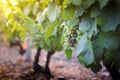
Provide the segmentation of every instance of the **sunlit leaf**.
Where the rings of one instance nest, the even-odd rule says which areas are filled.
[[[55,1],[56,0],[53,0],[53,1],[49,3],[48,8],[48,17],[50,20],[52,22],[56,20],[56,14],[57,16],[56,12],[57,8]]]
[[[35,3],[34,4],[32,12],[35,16],[36,15],[39,7],[39,3],[37,2]]]
[[[12,5],[14,6],[18,5],[18,1],[16,0],[9,0]]]
[[[23,11],[25,15],[29,15],[30,13],[31,6],[29,4],[25,6],[23,10]]]
[[[46,32],[44,36],[46,39],[51,36],[53,35],[55,29],[59,24],[57,21],[56,22],[50,23],[48,25],[46,29]]]
[[[6,3],[6,0],[0,0],[3,2],[1,3]]]
[[[45,6],[48,6],[50,0],[41,0],[40,2],[40,6],[38,6],[42,8],[43,9],[47,7]]]
[[[67,4],[68,4],[72,3],[72,0],[65,0]]]
[[[71,19],[74,15],[74,9],[64,9],[64,11],[62,13],[62,18],[65,20]]]
[[[4,15],[8,18],[11,13],[12,13],[12,9],[11,8],[7,8],[6,11],[6,13]]]
[[[39,23],[42,23],[44,21],[45,17],[43,13],[44,12],[39,11],[36,17],[36,21]]]
[[[62,5],[62,9],[63,9],[67,7],[67,4],[70,4],[66,1],[68,0],[64,0]]]

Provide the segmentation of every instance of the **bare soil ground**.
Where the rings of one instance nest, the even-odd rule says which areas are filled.
[[[31,62],[26,62],[25,59],[25,55],[23,56],[21,56],[18,52],[17,48],[11,48],[3,43],[4,42],[0,42],[0,80],[46,80],[46,75],[35,73],[32,68],[35,53],[35,49],[32,50],[32,56],[31,54],[32,60]],[[49,80],[62,80],[63,77],[66,80],[110,80],[109,73],[107,72],[102,72],[94,73],[89,69],[87,69],[81,65],[80,64],[77,60],[76,57],[76,55],[74,55],[72,60],[67,60],[63,53],[64,52],[55,52],[57,53],[53,55],[51,59],[50,66],[50,68],[54,77],[51,79]],[[46,51],[42,50],[40,58],[39,64],[43,66],[45,65],[46,57]]]

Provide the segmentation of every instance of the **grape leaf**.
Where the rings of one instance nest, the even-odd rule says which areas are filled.
[[[36,19],[38,23],[42,23],[45,19],[45,16],[44,15],[40,10],[37,14]]]
[[[91,64],[94,60],[94,56],[91,42],[89,38],[88,39],[87,35],[83,35],[80,40],[76,48],[76,51],[78,55],[78,57],[80,61],[81,62],[82,62],[86,65],[87,65]]]
[[[102,58],[103,54],[103,49],[98,47],[97,42],[95,41],[93,41],[92,46],[93,44],[93,48],[95,59],[95,61],[98,61]]]
[[[39,4],[37,2],[35,3],[34,4],[32,12],[35,16],[36,15],[38,11]]]
[[[112,63],[114,60],[113,61],[114,55],[108,51],[106,51],[104,56],[105,56],[104,60],[103,61],[105,65]]]
[[[46,39],[51,36],[54,30],[55,26],[51,24],[46,28],[46,32],[44,36]]]
[[[80,23],[79,24],[79,29],[82,31],[87,32],[90,38],[94,35],[98,34],[97,33],[97,30],[96,23],[94,18],[90,18],[88,15],[84,15],[86,16],[83,16]]]
[[[85,9],[91,6],[96,0],[82,0],[82,5],[83,5]]]
[[[10,17],[12,13],[12,9],[10,8],[4,7],[5,12],[4,10],[5,14],[4,12],[5,17],[9,18]],[[9,19],[9,21],[10,21],[10,20]]]
[[[55,21],[56,19],[56,14],[57,16],[56,11],[57,10],[55,0],[53,0],[53,1],[49,3],[48,8],[48,17],[51,22]]]
[[[81,16],[82,16],[83,12],[84,14],[85,9],[82,7],[80,6],[76,8],[75,15],[76,17]]]
[[[69,7],[69,9],[67,8],[63,10],[62,15],[62,19],[64,20],[68,20],[72,18],[73,18],[74,14],[74,9],[70,9]]]
[[[107,65],[111,64],[111,67],[113,67],[117,69],[119,69],[120,65],[120,52],[119,54],[120,50],[120,46],[118,49],[114,50],[112,50],[106,51],[104,56],[105,56],[103,60],[104,64]]]
[[[16,0],[9,0],[10,3],[14,6],[18,5],[18,1]]]
[[[100,7],[102,8],[107,5],[107,3],[110,1],[108,0],[98,0]]]
[[[78,24],[78,19],[74,18],[69,20],[68,19],[67,26],[74,26]]]
[[[49,23],[48,24],[47,29],[46,27],[46,32],[44,36],[46,39],[49,37],[53,35],[55,35],[56,31],[55,33],[56,29],[56,26],[57,28],[60,24],[60,22],[56,21],[55,22]]]
[[[120,36],[118,35],[114,32],[110,31],[111,32],[104,32],[100,33],[100,34],[97,39],[97,45],[101,48],[105,48],[109,50],[118,48],[120,44]]]
[[[113,6],[109,5],[111,6],[106,6],[104,10],[102,11],[100,16],[97,18],[96,19],[97,24],[101,25],[102,26],[102,30],[106,32],[111,30],[115,30],[118,24],[120,24],[120,14],[119,16],[120,12],[120,9],[119,11],[120,6],[118,5],[114,6],[116,5]],[[109,16],[108,14],[109,12]]]
[[[66,3],[69,4],[71,3],[75,5],[80,5],[82,1],[83,0],[66,0]]]
[[[82,0],[72,0],[72,3],[75,5],[80,5],[82,2]]]
[[[90,17],[98,17],[99,16],[101,11],[98,5],[96,3],[91,9],[90,13]]]
[[[93,63],[86,67],[90,68],[88,67],[90,67],[92,71],[96,73],[96,72],[100,71],[102,67],[100,63],[100,62],[95,63],[97,62],[95,62]]]
[[[28,5],[26,5],[23,9],[24,14],[27,16],[30,14],[31,7],[28,3]]]
[[[68,4],[72,3],[72,0],[66,0],[66,3]],[[64,1],[65,1],[65,0],[64,0]]]
[[[71,59],[72,57],[72,50],[68,49],[65,50],[65,54],[67,58],[67,59]]]

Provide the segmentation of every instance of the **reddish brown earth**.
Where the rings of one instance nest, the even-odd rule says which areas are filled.
[[[23,56],[19,55],[18,50],[18,49],[14,47],[15,48],[10,48],[10,47],[6,45],[1,42],[0,43],[0,80],[47,80],[45,79],[46,75],[35,73],[34,72],[32,68],[32,66],[34,58],[35,53],[35,49],[32,50],[32,61],[30,62],[26,62],[25,59],[25,55]],[[72,60],[67,60],[65,56],[64,57],[63,52],[55,52],[57,53],[53,55],[51,59],[50,66],[50,70],[51,68],[52,73],[54,76],[55,77],[50,80],[58,80],[58,78],[65,78],[65,80],[110,80],[109,74],[106,72],[101,72],[94,74],[96,73],[94,73],[89,69],[84,68],[77,60],[75,55],[74,55]],[[40,63],[43,67],[45,65],[46,57],[45,59],[46,55],[46,51],[42,50],[40,58],[40,62],[39,65]]]

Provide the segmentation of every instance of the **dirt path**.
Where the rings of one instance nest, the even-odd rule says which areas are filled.
[[[54,75],[56,76],[51,80],[57,80],[57,78],[65,78],[67,80],[110,80],[106,78],[104,79],[101,78],[105,75],[104,74],[100,72],[101,73],[94,74],[91,70],[87,69],[80,65],[76,58],[76,55],[73,56],[73,59],[68,61],[64,55],[63,52],[58,52],[52,56],[50,64],[50,68],[52,72],[53,76]],[[21,70],[26,69],[27,69],[28,73],[29,74],[31,74],[28,72],[32,72],[33,71],[32,69],[32,65],[34,58],[35,53],[35,49],[32,50],[32,62],[28,62],[30,63],[24,61],[25,59],[25,55],[23,56],[19,55],[19,54],[16,48],[11,48],[7,46],[6,45],[1,43],[0,46],[0,63],[2,67],[0,68],[2,72],[2,69],[4,73],[4,71],[3,67],[4,67],[9,64],[10,65],[15,65],[17,66],[15,70],[14,69],[15,74],[14,77],[17,75],[18,78],[19,77],[21,76],[18,76],[18,74],[21,75],[22,75],[26,72],[25,71],[21,72]],[[46,51],[42,50],[40,58],[40,63],[43,67],[45,65],[46,57]],[[13,78],[13,76],[12,79],[8,79],[8,80],[16,80],[14,79]],[[20,73],[16,73],[17,70]],[[28,79],[31,80],[32,80],[32,78]],[[3,79],[3,80],[7,80],[7,79]],[[7,66],[8,68],[10,67],[8,66]],[[34,75],[33,73],[32,76]],[[21,80],[23,80],[22,78]],[[1,80],[1,77],[0,79]]]

